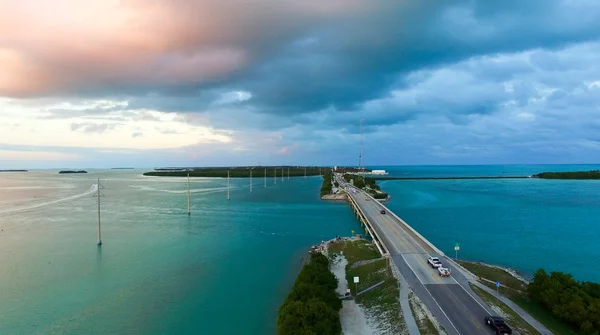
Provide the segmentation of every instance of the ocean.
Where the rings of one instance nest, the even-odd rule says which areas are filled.
[[[253,193],[249,192],[249,179],[231,179],[231,201],[226,198],[226,179],[192,178],[192,216],[187,215],[187,183],[179,178],[142,177],[140,171],[91,171],[87,174],[58,175],[56,171],[34,171],[27,173],[0,173],[0,334],[267,334],[275,332],[276,312],[300,270],[301,260],[310,246],[339,235],[349,235],[360,228],[347,204],[326,202],[319,200],[321,177],[279,179],[275,186],[271,177],[265,189],[263,179],[253,178]],[[92,196],[97,177],[102,179],[102,248],[97,247],[96,202]]]
[[[192,178],[192,216],[187,216],[187,184],[183,178],[142,177],[143,170],[90,170],[86,175],[58,175],[56,171],[31,171],[27,173],[0,173],[0,334],[274,334],[277,311],[300,269],[302,258],[310,246],[339,235],[347,236],[361,228],[346,203],[320,201],[321,177],[278,179],[276,186],[269,177],[265,189],[262,178],[253,178],[253,193],[249,193],[249,179],[231,179],[231,201],[226,199],[226,179]],[[380,187],[392,195],[389,207],[450,256],[456,241],[460,243],[459,257],[507,266],[529,275],[539,267],[573,273],[579,280],[597,280],[599,272],[588,263],[599,256],[600,182],[523,179],[509,180],[468,180],[382,181]],[[405,167],[373,167],[387,169],[392,176],[505,175],[528,175],[544,171],[597,170],[600,166],[409,166]],[[96,247],[96,204],[93,195],[97,177],[104,186],[102,201],[102,248]]]

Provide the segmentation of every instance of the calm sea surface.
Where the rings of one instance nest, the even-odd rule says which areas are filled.
[[[232,179],[231,201],[226,200],[226,179],[192,179],[192,217],[187,216],[186,183],[183,179],[142,177],[139,170],[110,171],[92,171],[85,175],[58,175],[56,171],[0,174],[0,334],[189,334],[269,334],[274,332],[276,312],[293,281],[307,247],[326,239],[360,229],[347,204],[319,201],[320,177],[295,178],[274,184],[271,177],[265,190],[262,179],[254,178],[254,193],[249,193],[249,179]],[[452,255],[455,241],[461,242],[459,257],[506,265],[529,274],[541,266],[553,270],[572,272],[580,280],[598,280],[600,270],[589,266],[589,261],[600,257],[600,181],[556,181],[524,179],[520,180],[386,181],[379,184],[394,196],[388,206],[444,251]],[[539,172],[598,169],[600,166],[502,166],[381,167],[398,176],[503,175],[528,175]],[[96,203],[92,196],[97,177],[104,185],[102,204],[104,246],[96,248]]]
[[[275,186],[271,177],[265,189],[262,179],[254,179],[254,192],[249,194],[249,179],[232,179],[231,201],[226,200],[226,179],[192,179],[192,217],[187,216],[187,183],[180,179],[142,177],[140,171],[98,171],[83,175],[59,175],[55,172],[0,173],[0,334],[274,334],[276,312],[299,270],[301,259],[311,245],[338,235],[351,235],[351,230],[360,228],[348,206],[343,203],[329,203],[319,200],[320,177],[279,180]],[[105,186],[102,204],[104,246],[96,248],[96,207],[92,185],[99,176]]]

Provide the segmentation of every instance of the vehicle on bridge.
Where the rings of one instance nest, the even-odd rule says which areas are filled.
[[[380,214],[386,214],[386,212],[383,208],[381,211],[380,209]]]
[[[496,334],[512,334],[512,329],[505,323],[503,318],[498,316],[486,316],[485,318],[485,322],[488,326],[492,328]]]
[[[442,266],[442,264],[438,257],[429,257],[427,261],[433,268],[438,268]]]
[[[438,269],[440,276],[444,277],[446,276],[450,276],[450,272],[451,272],[449,268],[446,268],[442,266],[441,265]]]

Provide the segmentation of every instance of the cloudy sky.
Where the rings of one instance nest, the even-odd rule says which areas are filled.
[[[599,163],[600,155],[600,3],[596,0],[416,0],[325,0],[319,1],[247,0],[0,0],[0,168],[7,168],[224,165],[274,164],[358,164],[361,123],[364,119],[364,161],[366,165],[427,164]]]

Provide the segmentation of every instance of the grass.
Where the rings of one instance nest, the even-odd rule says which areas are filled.
[[[351,241],[341,241],[331,243],[328,247],[330,256],[334,253],[338,254],[343,253],[348,262],[346,266],[346,278],[348,283],[348,287],[351,291],[353,295],[356,295],[356,286],[353,280],[355,276],[359,277],[358,291],[363,290],[384,280],[384,283],[369,291],[357,297],[355,301],[363,306],[367,312],[380,320],[385,320],[384,324],[388,332],[394,334],[403,333],[405,326],[399,300],[399,291],[397,282],[387,264],[387,260],[383,259],[352,267],[354,264],[360,261],[379,259],[381,257],[379,253],[371,242],[365,240]]]
[[[552,315],[552,312],[544,308],[535,302],[529,299],[527,292],[526,294],[527,285],[512,276],[503,270],[476,263],[459,261],[460,264],[476,275],[494,281],[499,281],[504,285],[513,289],[500,288],[500,293],[508,298],[528,313],[547,328],[555,334],[563,334],[568,335],[577,333],[574,329]],[[480,282],[494,290],[496,289],[495,285],[485,281]]]
[[[365,260],[376,259],[381,257],[379,253],[374,245],[368,241],[364,240],[352,241],[346,241],[342,240],[330,244],[328,247],[330,257],[334,253],[338,254],[342,252],[347,260],[349,265],[361,260]]]
[[[495,282],[499,282],[504,285],[515,290],[524,291],[527,289],[527,285],[521,281],[517,279],[507,272],[501,269],[496,268],[487,266],[482,264],[462,261],[458,261],[458,263],[474,274],[483,278],[491,280]]]
[[[519,315],[515,311],[492,295],[486,292],[478,287],[474,285],[470,284],[473,291],[485,301],[485,302],[491,306],[495,306],[501,310],[504,315],[505,313],[507,322],[512,329],[517,331],[521,334],[541,334],[533,327],[528,323]]]
[[[411,310],[411,312],[415,318],[415,320],[419,329],[420,334],[425,335],[436,335],[441,333],[436,329],[433,323],[427,315],[427,314],[423,308],[419,306],[415,300],[414,300],[416,296],[413,292],[409,292],[409,303]],[[422,318],[418,317],[419,315],[423,316]]]

